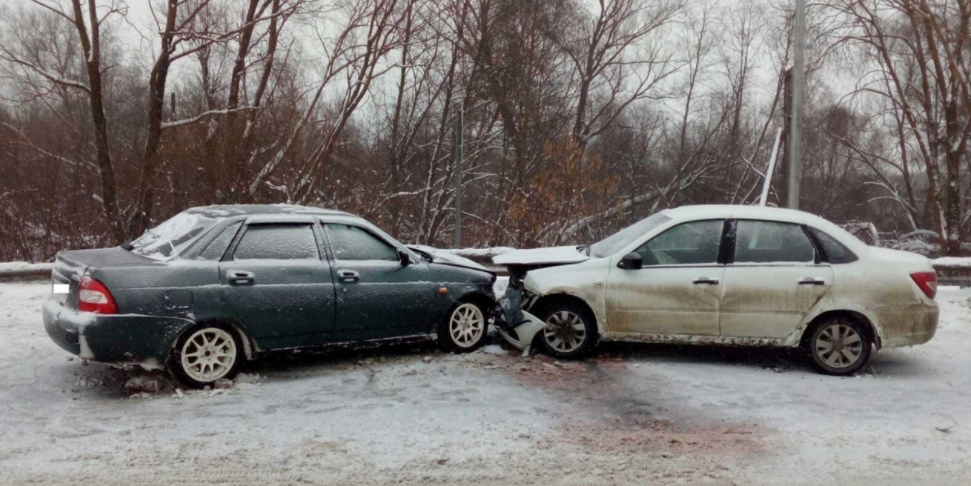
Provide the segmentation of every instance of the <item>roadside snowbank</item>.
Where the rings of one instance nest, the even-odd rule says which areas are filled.
[[[32,263],[21,261],[15,261],[13,262],[0,262],[0,275],[11,273],[18,273],[35,271],[39,272],[46,271],[51,271],[53,268],[53,263]]]
[[[971,257],[943,257],[941,258],[933,259],[931,263],[936,268],[961,269],[967,269],[971,270]]]

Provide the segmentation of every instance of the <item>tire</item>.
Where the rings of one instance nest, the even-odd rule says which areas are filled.
[[[195,327],[186,332],[178,339],[169,362],[169,370],[178,380],[192,388],[202,388],[212,385],[220,379],[233,379],[240,369],[245,359],[244,347],[239,334],[229,326],[210,324]]]
[[[586,356],[594,349],[599,339],[597,324],[594,318],[586,308],[574,302],[564,300],[546,305],[539,313],[538,317],[548,325],[536,337],[545,353],[560,359],[577,359]]]
[[[856,320],[846,316],[834,316],[823,321],[814,327],[808,343],[808,351],[812,364],[817,371],[823,374],[838,376],[851,376],[861,369],[868,361],[871,355],[873,344],[871,339],[861,323]]]
[[[482,345],[486,337],[488,329],[488,315],[481,305],[475,302],[460,302],[450,311],[446,320],[439,325],[438,336],[439,342],[442,348],[456,353],[467,353],[475,350]]]

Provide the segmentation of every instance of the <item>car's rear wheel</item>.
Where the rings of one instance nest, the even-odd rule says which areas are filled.
[[[595,346],[598,338],[596,322],[587,310],[575,302],[565,301],[555,302],[548,305],[541,311],[539,317],[547,325],[541,332],[538,338],[544,351],[548,354],[557,358],[566,359],[573,359],[582,357],[588,354]]]
[[[175,346],[169,365],[170,370],[180,381],[194,388],[201,388],[211,385],[222,379],[232,379],[238,372],[244,360],[243,345],[238,334],[228,327],[217,325],[205,325],[193,329],[183,334]]]
[[[485,311],[479,304],[472,302],[463,302],[455,306],[449,314],[447,321],[442,324],[439,330],[439,340],[443,348],[459,353],[469,352],[475,350],[483,343],[487,333],[488,324]]]
[[[869,360],[872,350],[872,342],[862,325],[856,320],[843,316],[837,316],[827,319],[815,327],[808,343],[810,357],[814,366],[819,372],[830,375],[843,376],[852,375],[862,368]]]

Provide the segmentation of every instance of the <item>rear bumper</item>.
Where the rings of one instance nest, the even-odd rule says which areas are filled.
[[[54,300],[49,300],[44,303],[42,311],[45,329],[53,341],[63,349],[84,359],[109,363],[135,363],[152,369],[163,366],[178,335],[195,324],[191,320],[179,318],[128,314],[120,315],[100,315],[73,310]]]
[[[883,348],[890,348],[910,346],[924,344],[933,338],[937,331],[940,310],[937,305],[919,304],[878,313],[882,332],[881,340]]]

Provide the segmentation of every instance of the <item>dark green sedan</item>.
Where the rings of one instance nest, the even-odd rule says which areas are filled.
[[[425,247],[406,247],[362,218],[343,212],[288,205],[236,205],[193,208],[179,214],[130,243],[114,248],[59,252],[52,275],[53,297],[42,306],[45,328],[55,343],[84,359],[112,363],[135,363],[147,368],[166,367],[189,386],[201,387],[233,376],[245,362],[267,351],[316,347],[343,343],[437,339],[443,346],[456,352],[470,351],[482,344],[495,303],[493,288],[496,275],[473,262]]]

